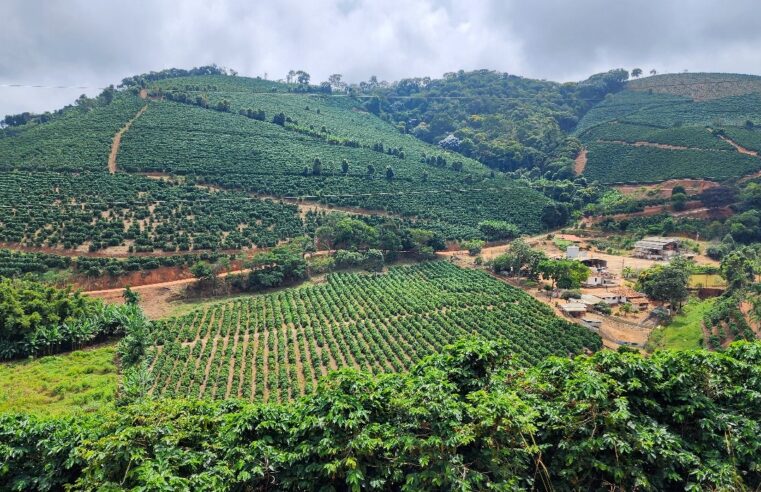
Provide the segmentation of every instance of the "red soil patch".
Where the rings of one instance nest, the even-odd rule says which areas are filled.
[[[579,154],[575,159],[574,168],[576,175],[581,175],[583,172],[587,163],[588,151],[583,147]]]
[[[741,146],[735,142],[728,138],[722,135],[719,135],[719,138],[723,140],[734,147],[739,153],[756,157],[758,157],[758,152],[750,150]]]

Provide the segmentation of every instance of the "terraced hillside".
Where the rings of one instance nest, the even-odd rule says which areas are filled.
[[[287,87],[256,79],[218,75],[175,78],[151,82],[148,88],[126,87],[107,99],[81,101],[53,116],[50,121],[6,128],[0,132],[0,194],[5,208],[0,217],[0,241],[39,246],[97,249],[132,246],[136,252],[162,248],[166,251],[264,246],[305,232],[294,206],[265,200],[269,197],[288,197],[384,211],[415,220],[449,238],[479,237],[478,223],[487,219],[508,220],[528,234],[543,230],[542,213],[553,202],[540,193],[498,175],[472,159],[426,144],[361,108],[359,99],[286,91]],[[148,178],[148,172],[168,179],[163,183]],[[182,226],[169,230],[169,221]]]
[[[631,183],[656,182],[674,178],[701,178],[719,181],[743,176],[761,169],[761,158],[755,155],[760,141],[755,128],[761,121],[761,77],[727,74],[680,74],[656,76],[628,82],[626,90],[611,96],[588,112],[578,125],[576,133],[587,149],[586,176],[607,183]]]
[[[551,309],[521,291],[478,271],[461,269],[447,262],[436,262],[395,268],[383,275],[331,274],[326,284],[289,290],[230,302],[164,321],[156,329],[157,339],[151,371],[154,395],[214,398],[239,397],[254,400],[289,400],[315,389],[319,377],[336,368],[353,367],[375,373],[406,370],[419,360],[461,337],[473,334],[510,340],[513,351],[533,363],[550,354],[567,355],[600,348],[600,338],[586,329],[555,316]]]

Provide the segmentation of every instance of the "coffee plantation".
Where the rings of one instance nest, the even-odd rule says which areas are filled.
[[[260,401],[287,401],[315,390],[318,379],[337,368],[350,367],[376,373],[408,370],[419,360],[461,337],[474,333],[491,338],[504,338],[510,341],[510,350],[533,364],[550,354],[567,355],[601,348],[600,338],[586,329],[556,317],[551,309],[522,292],[480,272],[461,269],[446,262],[433,262],[410,267],[397,267],[382,275],[330,274],[326,285],[293,289],[218,305],[177,318],[164,320],[155,329],[155,346],[150,372],[154,382],[151,391],[156,396],[189,396],[207,398],[241,398]]]

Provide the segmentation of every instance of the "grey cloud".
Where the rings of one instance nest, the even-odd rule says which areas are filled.
[[[582,79],[595,72],[617,67],[655,69],[661,72],[682,70],[756,72],[761,61],[761,30],[756,28],[755,0],[720,2],[704,0],[659,1],[655,0],[483,0],[312,0],[251,1],[247,0],[133,0],[129,2],[104,2],[97,0],[4,0],[0,5],[0,83],[105,86],[129,75],[170,67],[187,67],[215,63],[234,68],[246,75],[282,78],[289,69],[306,69],[317,82],[338,71],[349,81],[366,80],[371,74],[387,80],[426,75],[433,76],[459,69],[489,68],[516,74],[561,81]],[[0,115],[26,110],[39,111],[56,108],[72,101],[82,90],[67,91],[0,88]]]

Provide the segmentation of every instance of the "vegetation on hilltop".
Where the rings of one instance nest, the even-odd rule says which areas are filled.
[[[755,75],[724,73],[696,73],[661,74],[639,79],[633,79],[627,82],[626,88],[630,90],[682,96],[697,100],[705,100],[744,95],[761,91],[761,77]]]
[[[70,485],[81,489],[122,488],[317,490],[328,488],[354,490],[429,489],[598,490],[610,488],[652,490],[688,489],[753,490],[760,487],[761,415],[757,402],[761,389],[761,343],[738,343],[723,352],[691,351],[660,351],[647,358],[630,351],[598,353],[590,357],[550,358],[533,368],[524,368],[505,342],[471,340],[459,342],[414,366],[409,373],[373,376],[348,369],[332,374],[321,383],[320,391],[286,406],[190,400],[145,401],[87,417],[42,419],[16,413],[0,416],[0,487],[9,489],[50,490]]]
[[[129,172],[157,171],[199,177],[202,181],[226,188],[281,196],[308,197],[343,206],[359,206],[449,224],[453,227],[448,237],[480,236],[476,226],[483,220],[498,219],[508,220],[520,227],[522,232],[532,233],[553,225],[542,222],[543,209],[553,203],[534,190],[519,190],[515,182],[500,176],[492,176],[478,163],[463,158],[459,166],[452,156],[412,140],[416,145],[403,144],[404,157],[383,151],[391,141],[393,149],[399,144],[394,139],[403,137],[389,125],[381,145],[375,149],[332,144],[325,140],[297,132],[273,123],[254,120],[240,115],[171,102],[156,102],[156,110],[147,112],[136,122],[125,136],[121,149],[120,168]],[[283,96],[289,98],[304,97],[304,104],[318,105],[304,96]],[[343,114],[353,115],[348,108]]]
[[[124,124],[136,114],[145,103],[133,96],[118,94],[110,104],[101,103],[92,106],[80,105],[63,109],[60,115],[44,123],[30,123],[17,127],[10,127],[0,131],[0,171],[22,170],[27,171],[55,171],[76,173],[85,171],[106,172],[110,147],[115,134]]]
[[[588,152],[584,175],[607,183],[626,182],[654,182],[674,178],[705,178],[719,181],[746,175],[761,168],[761,158],[737,150],[725,137],[750,150],[759,148],[754,130],[761,116],[761,77],[728,74],[681,74],[652,77],[628,82],[625,90],[607,97],[584,116],[577,127],[575,134],[584,144]]]
[[[594,76],[577,84],[563,84],[529,79],[487,70],[446,74],[442,79],[415,78],[401,80],[389,89],[367,89],[383,98],[380,110],[388,114],[403,131],[411,133],[422,140],[476,159],[494,169],[505,171],[536,167],[542,170],[552,162],[563,156],[556,151],[563,146],[568,132],[574,129],[581,116],[606,94],[620,90],[628,76],[625,70],[615,70]]]

